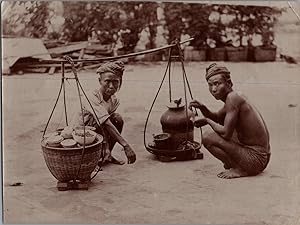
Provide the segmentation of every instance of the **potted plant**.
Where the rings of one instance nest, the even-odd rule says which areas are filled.
[[[226,57],[226,53],[225,44],[222,40],[223,33],[223,29],[221,26],[213,24],[210,24],[209,32],[209,36],[207,40],[207,44],[209,47],[207,52],[208,60],[213,61],[225,61]]]
[[[276,8],[268,7],[255,7],[255,16],[254,21],[253,21],[256,26],[255,27],[254,33],[261,35],[261,37],[262,45],[254,48],[254,59],[256,62],[275,61],[276,57],[276,51],[277,47],[273,44],[274,38],[274,34],[273,27],[277,20],[277,16],[281,14],[282,10]]]
[[[274,38],[274,34],[273,31],[267,28],[266,30],[262,30],[262,45],[254,48],[254,58],[256,62],[275,61],[276,59],[276,52],[277,48],[273,43]]]
[[[210,22],[208,27],[207,44],[209,47],[207,52],[208,60],[213,61],[225,61],[226,59],[226,52],[224,39],[226,39],[226,35],[225,31],[226,27],[222,22],[221,20],[221,16],[225,7],[224,5],[214,5],[211,10],[210,13],[209,18],[208,18]]]
[[[194,38],[190,43],[190,45],[185,47],[184,52],[186,62],[187,61],[207,61],[207,42],[206,44],[207,36],[207,32],[209,25],[209,17],[211,9],[211,5],[197,4],[192,3],[187,6],[183,12],[185,27],[186,34]]]
[[[248,47],[243,45],[243,40],[246,36],[246,22],[249,18],[248,13],[248,6],[242,6],[235,5],[231,6],[227,6],[227,14],[231,16],[233,18],[232,19],[228,24],[226,31],[228,32],[231,37],[231,44],[226,46],[226,52],[228,61],[238,62],[241,61],[247,61],[247,57]]]
[[[179,40],[181,36],[182,32],[182,31],[185,27],[185,25],[182,19],[183,17],[183,11],[184,7],[187,7],[187,4],[171,2],[165,4],[164,12],[165,12],[166,27],[168,31],[168,42],[171,43],[175,40],[177,39]]]

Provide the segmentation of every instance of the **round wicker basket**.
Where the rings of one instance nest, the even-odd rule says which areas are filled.
[[[46,144],[45,139],[41,140],[41,145],[43,153],[44,158],[47,166],[51,173],[58,181],[65,182],[75,179],[78,172],[79,166],[80,170],[77,179],[83,181],[90,180],[91,173],[93,172],[97,165],[97,164],[101,157],[103,136],[96,136],[96,142],[91,145],[85,146],[85,149],[83,157],[82,162],[81,162],[83,147],[65,148],[51,147]],[[80,163],[82,164],[80,168]]]

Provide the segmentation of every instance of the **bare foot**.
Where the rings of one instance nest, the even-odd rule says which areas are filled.
[[[248,174],[244,171],[240,169],[236,168],[229,168],[231,169],[222,172],[217,175],[220,178],[226,179],[230,179],[235,178],[248,176]]]
[[[227,169],[233,168],[229,165],[225,164],[223,165],[224,169],[229,170]]]

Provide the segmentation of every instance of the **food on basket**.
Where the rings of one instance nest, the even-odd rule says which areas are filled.
[[[85,133],[83,129],[75,129],[72,134],[74,140],[81,145],[83,145],[84,143],[84,138],[85,136],[85,145],[88,145],[93,143],[97,135],[94,131],[89,130],[85,130]]]
[[[77,143],[74,139],[67,139],[63,140],[60,144],[65,148],[69,148],[76,147]]]
[[[62,142],[64,139],[62,136],[58,135],[54,135],[49,137],[46,139],[47,146],[48,145],[52,147],[60,147],[61,140]]]
[[[65,127],[61,132],[61,136],[65,138],[66,139],[72,138],[72,136],[73,128],[69,126]]]
[[[52,136],[56,136],[60,134],[57,132],[53,132],[51,133],[46,134],[45,133],[44,138],[48,138]]]

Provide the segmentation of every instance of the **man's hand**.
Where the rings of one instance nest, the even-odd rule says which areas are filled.
[[[136,160],[136,155],[135,153],[129,145],[128,144],[124,146],[124,151],[128,160],[128,164],[131,164],[135,162]]]
[[[192,109],[192,107],[196,108],[200,108],[203,104],[196,100],[192,100],[189,104],[189,109]]]
[[[204,117],[202,117],[202,118],[197,116],[192,120],[193,122],[195,127],[199,128],[200,127],[207,125],[207,119]]]

